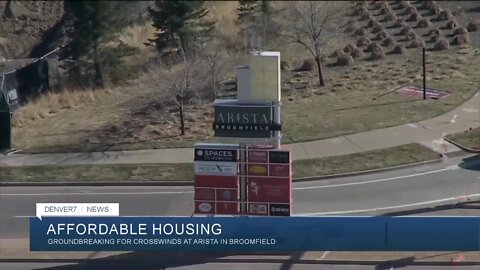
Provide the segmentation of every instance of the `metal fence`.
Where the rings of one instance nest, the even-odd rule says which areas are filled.
[[[57,48],[39,58],[33,59],[30,63],[24,64],[2,74],[2,80],[0,89],[4,98],[6,98],[11,111],[14,111],[32,99],[37,97],[48,90],[60,87],[59,58],[59,48]]]

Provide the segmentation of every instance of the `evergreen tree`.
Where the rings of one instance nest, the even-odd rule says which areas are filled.
[[[208,9],[204,7],[204,1],[173,1],[161,0],[155,2],[155,9],[148,7],[148,11],[153,20],[153,25],[159,32],[156,34],[154,39],[149,39],[150,43],[155,45],[158,51],[162,52],[167,49],[178,49],[181,45],[185,51],[192,49],[194,44],[202,43],[204,39],[210,36],[215,26],[215,22],[209,21],[205,21],[204,18],[208,13]]]
[[[81,69],[82,65],[89,64],[93,65],[95,86],[104,87],[104,76],[101,56],[100,53],[102,45],[113,39],[118,32],[121,18],[116,13],[117,9],[121,8],[120,2],[110,1],[64,1],[64,6],[66,15],[69,21],[69,29],[68,34],[70,40],[67,47],[67,52],[73,61],[72,65],[70,69],[72,75],[79,78],[81,74]]]
[[[271,14],[272,10],[270,2],[265,0],[258,1],[254,0],[239,0],[239,7],[237,8],[238,14],[238,22],[240,26],[240,34],[246,38],[247,46],[247,50],[262,45],[260,44],[268,42],[270,36],[269,34],[270,26],[272,23],[271,18]],[[262,42],[259,42],[253,39],[257,39],[262,38]]]

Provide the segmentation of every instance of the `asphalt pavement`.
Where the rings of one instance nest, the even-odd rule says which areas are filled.
[[[207,263],[194,266],[196,270],[222,270],[226,269],[233,270],[246,270],[250,269],[263,270],[384,270],[392,270],[396,269],[407,270],[449,270],[453,269],[458,270],[479,270],[478,266],[404,266],[400,268],[386,267],[375,265],[332,265],[310,264],[293,264],[293,265],[282,263],[250,263],[246,264],[226,263]],[[90,265],[66,264],[54,263],[3,263],[1,270],[12,270],[39,269],[46,270],[102,270],[107,269],[124,270],[128,269],[145,270],[162,270],[166,269],[171,270],[182,270],[191,269],[191,266],[182,266],[165,268],[161,266],[157,266],[157,267],[149,265],[142,268],[141,264],[132,265],[124,264],[118,265],[114,263],[109,264],[108,269],[106,264]]]
[[[441,163],[374,174],[298,183],[294,184],[293,201],[293,215],[305,216],[326,215],[408,215],[417,214],[426,215],[439,209],[445,209],[449,215],[478,215],[478,207],[454,207],[458,202],[480,201],[480,156],[450,158]],[[187,187],[136,186],[121,187],[83,187],[65,186],[63,187],[0,187],[0,239],[17,238],[28,238],[28,217],[35,216],[35,204],[41,202],[107,202],[120,204],[120,216],[191,216],[193,211],[193,187]]]
[[[35,215],[35,202],[120,202],[120,216],[191,216],[193,208],[193,187],[130,186],[104,187],[56,186],[58,187],[0,187],[0,254],[1,259],[15,258],[20,260],[13,262],[0,261],[0,270],[19,269],[92,270],[101,269],[142,269],[146,270],[163,269],[232,269],[280,269],[389,269],[442,270],[451,269],[468,270],[479,269],[479,265],[469,266],[440,265],[428,266],[411,265],[413,261],[422,260],[418,254],[394,253],[347,254],[323,252],[314,252],[280,257],[249,255],[254,257],[254,261],[246,259],[244,255],[226,254],[213,254],[153,253],[144,254],[136,252],[116,255],[100,252],[75,254],[67,252],[56,253],[28,252],[28,218]],[[380,173],[299,183],[294,184],[294,215],[307,216],[318,215],[452,215],[478,216],[480,206],[480,156],[471,155],[457,158],[451,158],[439,163]],[[447,264],[458,255],[454,253],[421,255],[427,260],[433,259]],[[339,265],[338,262],[352,261],[356,263],[354,259],[372,261],[369,265]],[[70,263],[56,258],[90,258],[84,263]],[[118,261],[113,260],[105,261],[98,259],[107,256],[122,256],[126,260]],[[469,260],[477,261],[478,254],[465,254]],[[41,260],[46,258],[53,261],[46,262]],[[329,260],[335,264],[328,264]]]

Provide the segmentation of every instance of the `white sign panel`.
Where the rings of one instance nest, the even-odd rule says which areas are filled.
[[[44,217],[62,217],[69,216],[67,217],[78,216],[90,217],[93,216],[119,216],[119,203],[36,203],[36,215],[40,220]]]
[[[195,174],[201,174],[210,175],[208,174],[217,175],[237,175],[238,167],[236,162],[194,162],[194,168]]]
[[[280,52],[260,52],[262,53],[251,55],[250,66],[251,85],[250,94],[250,101],[264,101],[279,102],[281,99],[280,56]]]

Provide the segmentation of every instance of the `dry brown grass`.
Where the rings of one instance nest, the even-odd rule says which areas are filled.
[[[137,24],[127,27],[120,32],[119,40],[123,42],[132,47],[140,48],[138,49],[142,50],[148,50],[150,47],[144,44],[148,39],[153,38],[156,31],[151,22],[149,21],[144,24]]]
[[[237,1],[208,1],[207,7],[209,8],[210,12],[207,14],[206,19],[213,19],[218,23],[216,24],[219,34],[221,35],[231,42],[240,42],[238,33],[239,29],[237,25],[237,9],[239,5]]]
[[[74,108],[88,102],[93,102],[100,98],[113,92],[115,90],[109,89],[101,91],[96,91],[89,89],[84,89],[82,90],[79,89],[75,90],[68,90],[58,93],[50,93],[39,97],[38,99],[31,101],[26,105],[22,107],[19,111],[15,113],[13,120],[14,120],[14,127],[18,128],[38,120],[44,119],[55,114],[60,111],[66,109]]]

